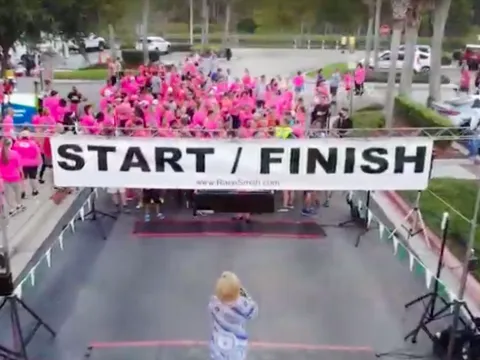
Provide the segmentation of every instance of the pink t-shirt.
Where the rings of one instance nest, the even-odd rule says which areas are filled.
[[[19,139],[14,143],[13,150],[17,152],[20,156],[21,167],[33,167],[41,165],[41,151],[39,146],[34,140],[30,139]]]
[[[7,155],[7,160],[4,164],[2,160],[2,155],[0,152],[0,175],[5,182],[9,183],[18,182],[22,180],[21,169],[21,161],[20,156],[16,150],[10,150]]]

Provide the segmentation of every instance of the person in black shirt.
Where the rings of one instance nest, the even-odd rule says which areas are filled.
[[[351,119],[348,114],[348,109],[346,108],[342,108],[339,113],[337,119],[335,123],[335,128],[340,129],[342,130],[338,131],[339,137],[344,137],[348,130],[353,128],[353,123]]]
[[[74,110],[76,112],[80,103],[85,100],[83,96],[78,90],[75,86],[73,86],[71,91],[68,93],[67,97],[70,102],[72,105],[72,110]]]

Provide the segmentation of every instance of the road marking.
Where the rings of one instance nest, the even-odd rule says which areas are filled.
[[[373,348],[366,346],[355,346],[333,345],[321,345],[294,343],[281,343],[259,342],[250,342],[249,345],[251,348],[258,349],[285,350],[316,351],[349,352],[357,353],[362,352],[372,353],[374,352]],[[204,347],[210,344],[206,341],[182,340],[152,340],[150,341],[127,341],[105,342],[94,342],[90,343],[90,347],[94,349],[125,348],[142,348],[165,347],[175,347],[179,348],[184,347]]]

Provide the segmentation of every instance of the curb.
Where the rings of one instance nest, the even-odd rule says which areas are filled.
[[[444,253],[444,263],[453,275],[460,281],[462,273],[462,263],[456,256],[452,254],[447,246]],[[411,211],[412,207],[405,202],[396,192],[392,191],[383,192],[391,203],[405,216]],[[466,292],[475,302],[480,303],[480,283],[474,276],[469,273],[467,277],[467,283]],[[439,254],[442,241],[436,234],[427,227],[426,228],[426,232],[432,246],[432,250],[438,255]],[[413,224],[413,221],[409,220],[409,224]],[[420,233],[419,235],[423,237]]]

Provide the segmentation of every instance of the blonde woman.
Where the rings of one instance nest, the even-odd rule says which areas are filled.
[[[258,306],[251,298],[243,288],[239,279],[233,272],[224,272],[217,281],[215,289],[215,294],[211,299],[209,305],[209,310],[212,320],[212,334],[210,348],[211,358],[214,360],[243,360],[246,358],[248,338],[246,330],[246,322],[254,318],[258,312]]]

